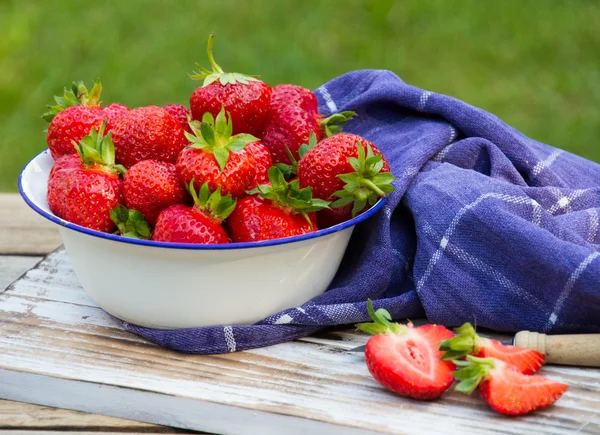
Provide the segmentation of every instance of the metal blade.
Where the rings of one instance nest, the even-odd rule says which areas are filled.
[[[362,346],[358,346],[347,351],[352,352],[364,352],[366,346],[364,345],[360,345]]]

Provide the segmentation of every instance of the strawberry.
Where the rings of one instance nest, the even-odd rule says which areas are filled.
[[[252,196],[247,196],[239,200],[236,208],[228,219],[228,225],[231,238],[234,242],[248,242],[284,238],[316,231],[315,212],[329,206],[325,200],[312,199],[310,188],[299,190],[299,181],[286,182],[280,170],[272,166],[268,173],[270,184],[259,185],[253,190],[249,192]]]
[[[76,151],[75,154],[67,154],[60,157],[55,161],[51,169],[49,176],[49,181],[56,176],[57,173],[66,170],[81,167],[81,157]]]
[[[250,184],[249,188],[251,189],[255,188],[257,184],[263,184],[268,183],[268,171],[273,165],[271,155],[268,149],[259,140],[246,145],[245,150],[251,154],[255,161],[256,173],[255,180]]]
[[[162,210],[174,204],[186,202],[187,194],[184,188],[180,185],[175,165],[171,163],[148,160],[143,160],[133,165],[127,172],[124,177],[123,190],[126,206],[140,212],[148,223],[154,225],[159,214]]]
[[[146,240],[150,238],[151,232],[149,225],[140,212],[136,210],[130,210],[121,204],[117,204],[115,208],[110,210],[110,217],[117,227],[116,233],[129,238],[143,239]]]
[[[313,92],[306,88],[297,85],[289,84],[279,84],[273,87],[271,98],[271,104],[278,108],[282,105],[293,105],[299,107],[308,113],[318,114],[318,102]]]
[[[284,163],[274,163],[282,172],[286,180],[290,180],[296,178],[298,173],[298,162],[289,149],[287,151],[290,164]],[[315,133],[311,131],[310,135],[309,140],[307,144],[302,144],[298,149],[298,155],[300,160],[313,148],[317,145],[317,138]]]
[[[469,354],[478,357],[493,357],[513,366],[521,373],[526,374],[533,374],[540,370],[543,365],[545,360],[545,356],[539,352],[533,350],[521,348],[516,346],[505,345],[496,340],[482,337],[476,334],[475,330],[471,324],[467,322],[455,330],[458,334],[454,337],[440,344],[440,350],[445,351],[443,358],[449,360],[463,357]]]
[[[190,76],[194,80],[203,80],[203,84],[192,93],[190,99],[190,106],[193,119],[201,120],[205,113],[210,112],[215,118],[223,106],[232,118],[234,127],[233,134],[246,133],[257,136],[261,134],[269,113],[270,99],[272,90],[270,86],[254,76],[249,76],[237,73],[225,73],[213,58],[212,49],[214,33],[211,33],[208,42],[208,57],[212,67],[212,71],[195,64],[201,70]]]
[[[318,140],[336,133],[340,132],[345,123],[352,119],[356,114],[350,111],[332,115],[326,119],[313,108],[311,102],[307,100],[306,93],[295,92],[287,86],[275,89],[271,98],[270,114],[262,136],[262,141],[269,149],[275,163],[290,163],[288,149],[296,160],[299,159],[298,150],[301,145],[308,142],[311,132],[315,134]]]
[[[182,105],[176,104],[168,104],[161,107],[170,114],[181,124],[185,131],[192,133],[188,120],[191,116],[190,112],[187,108]]]
[[[452,332],[440,325],[427,325],[415,327],[410,322],[406,325],[391,322],[391,316],[384,308],[374,311],[372,301],[368,300],[367,310],[375,323],[362,323],[355,325],[359,330],[375,335],[368,340],[365,349],[365,359],[369,371],[376,381],[386,388],[401,395],[421,400],[431,400],[439,397],[452,385],[454,378],[452,373],[455,368],[454,362],[440,360],[439,342],[453,336]]]
[[[110,132],[104,137],[105,123],[104,120],[98,129],[93,129],[88,136],[84,137],[76,148],[81,160],[79,166],[75,167],[72,161],[58,169],[49,180],[47,194],[50,210],[59,217],[69,222],[100,231],[110,232],[116,227],[110,218],[110,210],[123,201],[122,192],[122,182],[118,174],[126,171],[123,167],[115,164],[114,153],[114,146],[111,140]]]
[[[523,415],[551,405],[567,391],[567,385],[549,380],[539,375],[526,375],[518,371],[516,367],[495,358],[481,358],[468,355],[466,361],[457,361],[456,364],[465,367],[453,373],[460,381],[455,390],[470,394],[478,387],[480,395],[494,411],[507,415]]]
[[[202,123],[195,121],[190,123],[193,134],[185,133],[191,144],[182,150],[177,160],[176,166],[180,181],[184,185],[189,185],[190,181],[195,180],[195,188],[199,189],[204,183],[208,183],[210,191],[220,189],[223,195],[230,194],[235,198],[241,197],[254,181],[256,176],[256,169],[254,157],[245,147],[258,139],[250,134],[239,134],[232,137],[232,119],[222,108],[215,120],[211,113],[206,113],[203,117]]]
[[[65,88],[63,97],[55,96],[56,105],[48,105],[48,111],[41,117],[50,123],[48,127],[46,140],[51,154],[55,160],[63,155],[77,153],[71,142],[79,143],[94,128],[99,126],[101,122],[101,111],[99,99],[102,88],[100,82],[96,80],[93,87],[89,92],[83,82],[73,82],[71,89]]]
[[[143,160],[154,160],[175,163],[178,155],[188,142],[184,135],[184,130],[180,123],[162,108],[155,106],[147,106],[133,109],[125,114],[117,123],[112,132],[116,155],[116,161],[128,168],[132,167],[136,163]]]
[[[349,219],[364,211],[375,203],[381,198],[395,190],[391,183],[395,178],[390,172],[389,163],[373,143],[357,135],[345,133],[340,133],[327,138],[320,142],[316,146],[306,153],[299,163],[298,174],[301,187],[313,187],[313,196],[330,201],[335,201],[331,205],[331,210],[325,210],[318,214],[318,225],[323,228],[331,226]]]
[[[232,199],[231,195],[222,196],[218,189],[211,194],[207,183],[203,184],[197,194],[192,180],[188,188],[194,200],[194,206],[190,207],[180,204],[173,205],[161,212],[157,220],[153,236],[153,240],[166,242],[187,243],[216,244],[229,243],[229,239],[221,223],[230,215],[236,206],[236,202]]]
[[[112,130],[121,118],[131,110],[126,106],[118,103],[114,103],[109,105],[102,108],[101,113],[101,117],[107,122],[106,129],[107,132]]]

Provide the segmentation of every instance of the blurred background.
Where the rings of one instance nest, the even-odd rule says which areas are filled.
[[[0,0],[0,191],[16,191],[16,179],[23,165],[36,153],[46,148],[44,130],[47,125],[40,117],[54,96],[74,80],[82,80],[89,85],[98,76],[104,85],[103,103],[120,102],[131,107],[154,104],[178,103],[188,105],[189,94],[200,84],[187,78],[197,62],[208,66],[205,49],[209,32],[215,31],[215,59],[226,70],[260,75],[270,85],[290,81],[313,89],[336,76],[355,69],[374,68],[390,69],[408,83],[432,91],[447,94],[488,110],[531,137],[600,162],[600,1],[518,0],[501,1],[433,0],[396,1],[380,0],[286,0],[152,1],[130,0],[94,2],[79,1]]]

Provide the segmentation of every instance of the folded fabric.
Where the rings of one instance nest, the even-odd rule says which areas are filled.
[[[328,291],[302,306],[287,309],[251,326],[219,326],[180,330],[157,330],[140,327],[117,320],[124,328],[162,346],[189,353],[221,353],[272,345],[305,336],[330,325],[351,324],[368,320],[366,302],[369,297],[377,308],[386,308],[395,319],[426,317],[432,322],[453,327],[467,321],[499,331],[512,332],[524,329],[547,333],[600,332],[600,268],[599,249],[600,165],[528,138],[493,115],[454,98],[410,86],[393,73],[385,70],[360,70],[343,75],[316,89],[321,114],[350,110],[359,114],[344,130],[361,135],[375,143],[387,157],[395,177],[395,191],[382,211],[356,228],[339,271]]]

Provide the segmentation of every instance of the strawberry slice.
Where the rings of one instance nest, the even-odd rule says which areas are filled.
[[[452,384],[454,380],[452,372],[455,368],[454,362],[448,361],[442,361],[439,346],[440,341],[447,339],[452,336],[452,332],[440,325],[425,325],[417,328],[410,322],[406,325],[391,322],[391,316],[385,309],[374,311],[372,301],[368,300],[368,312],[375,323],[366,323],[356,324],[357,328],[374,335],[368,340],[365,350],[365,360],[370,373],[382,386],[401,395],[423,400],[432,400],[442,395]]]
[[[538,375],[527,375],[520,373],[516,367],[495,358],[483,358],[475,357],[468,355],[466,361],[456,361],[457,365],[466,367],[453,373],[460,381],[455,390],[470,394],[478,387],[480,395],[488,404],[491,408],[500,413],[508,415],[523,415],[551,405],[559,399],[568,388],[565,384],[553,381]]]
[[[542,353],[532,350],[509,345],[504,345],[500,341],[482,337],[476,334],[475,330],[471,324],[467,322],[460,327],[455,329],[458,334],[454,337],[441,343],[440,349],[445,352],[442,358],[446,360],[450,360],[463,357],[469,354],[478,357],[492,357],[505,362],[516,367],[518,371],[524,374],[533,374],[540,370],[544,363],[545,357]]]

